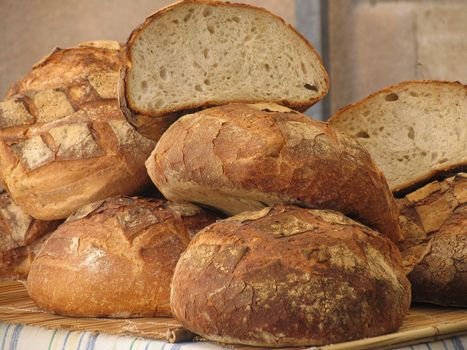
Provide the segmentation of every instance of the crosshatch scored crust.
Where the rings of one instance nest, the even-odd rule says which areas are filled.
[[[35,65],[32,71],[14,85],[7,94],[7,99],[0,104],[0,112],[3,128],[0,132],[0,174],[10,195],[27,212],[37,219],[52,220],[65,218],[82,205],[117,194],[132,194],[142,190],[149,182],[143,163],[153,148],[155,143],[137,133],[125,120],[117,102],[119,72],[121,61],[118,42],[89,42],[72,49],[58,49]]]

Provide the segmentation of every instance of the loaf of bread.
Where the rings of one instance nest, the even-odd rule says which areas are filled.
[[[267,101],[274,102],[299,110],[304,110],[325,96],[328,90],[328,76],[316,51],[295,29],[276,16],[263,9],[243,4],[203,0],[185,0],[160,10],[151,16],[131,34],[126,46],[126,64],[121,85],[121,105],[129,121],[140,131],[151,137],[152,124],[163,115],[173,119],[190,110],[236,102],[250,103]]]
[[[408,81],[383,89],[356,103],[342,109],[330,118],[330,126],[359,141],[369,152],[386,177],[392,191],[398,193],[408,193],[429,182],[434,176],[449,171],[460,171],[467,168],[467,87],[457,82],[425,81]]]
[[[23,211],[19,206],[15,204],[9,195],[0,187],[0,279],[13,280],[26,278],[29,270],[30,265],[33,259],[42,245],[46,237],[59,225],[59,221],[46,222],[34,219]]]
[[[399,243],[406,271],[412,284],[413,300],[418,301],[450,306],[467,306],[467,173],[460,173],[441,182],[435,181],[413,192],[398,200],[400,211],[400,221],[405,239]]]
[[[28,292],[39,307],[54,313],[73,316],[137,317],[170,316],[169,299],[170,285],[174,269],[180,255],[185,249],[190,240],[191,231],[201,227],[193,222],[199,217],[203,223],[207,221],[202,210],[191,205],[169,204],[164,201],[125,197],[115,197],[88,205],[74,214],[51,235],[42,251],[36,258],[31,267],[27,282]],[[184,221],[188,216],[189,222]]]
[[[33,67],[31,72],[13,86],[8,93],[8,98],[0,104],[0,175],[14,201],[35,219],[52,220],[65,218],[82,206],[113,195],[138,193],[150,182],[144,167],[144,162],[154,147],[154,142],[141,136],[126,121],[117,103],[119,71],[121,66],[119,44],[110,42],[87,43],[88,46],[62,50],[58,49]]]
[[[262,103],[252,105],[234,104],[210,108],[191,115],[186,115],[173,124],[161,138],[146,164],[150,177],[165,197],[171,200],[199,203],[216,208],[228,214],[235,214],[247,210],[256,210],[275,203],[289,203],[307,207],[337,210],[376,229],[396,242],[400,237],[397,206],[382,174],[375,166],[368,153],[355,141],[331,130],[326,123],[315,121],[299,113],[282,106]]]
[[[188,330],[214,341],[267,347],[321,345],[380,335],[395,331],[400,327],[410,305],[410,285],[403,271],[400,254],[392,242],[374,231],[334,211],[310,209],[278,205],[253,212],[246,212],[211,225],[199,232],[180,258],[174,273],[170,302],[173,314]]]

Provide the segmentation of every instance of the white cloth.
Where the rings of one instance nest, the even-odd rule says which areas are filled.
[[[154,340],[124,336],[120,336],[105,334],[96,334],[89,332],[58,330],[51,330],[39,327],[17,324],[8,324],[0,323],[0,350],[216,350],[231,349],[220,345],[207,342],[189,342],[174,344]],[[458,337],[454,337],[440,341],[397,348],[397,350],[467,350],[467,335]]]

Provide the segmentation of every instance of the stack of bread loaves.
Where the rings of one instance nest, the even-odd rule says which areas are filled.
[[[178,257],[196,232],[216,220],[217,216],[191,204],[111,196],[132,194],[143,190],[151,183],[143,165],[155,143],[136,132],[126,120],[117,102],[119,71],[121,67],[120,46],[117,42],[100,41],[84,43],[78,47],[64,50],[58,49],[34,66],[30,72],[10,89],[5,100],[0,105],[0,174],[8,194],[2,194],[1,220],[2,225],[1,274],[3,278],[25,278],[31,265],[28,279],[29,292],[38,305],[50,311],[69,315],[122,317],[170,315],[169,301],[170,283]],[[60,219],[68,218],[67,222],[59,227],[44,244],[44,235],[57,227]],[[167,124],[158,123],[160,134]],[[37,259],[31,264],[31,259],[37,254]]]
[[[415,172],[406,168],[405,156],[419,159],[417,153],[374,152],[372,132],[337,125],[339,120],[355,120],[344,116],[332,118],[336,129],[300,114],[328,93],[328,76],[315,49],[297,32],[278,17],[258,7],[206,0],[185,0],[156,12],[131,34],[125,47],[113,42],[90,42],[73,49],[57,50],[34,67],[30,73],[11,88],[0,108],[0,177],[13,201],[36,220],[67,219],[48,239],[31,266],[26,287],[40,308],[63,315],[102,317],[174,316],[190,331],[216,341],[270,347],[328,344],[393,332],[401,326],[410,305],[411,291],[397,243],[403,247],[410,242],[414,263],[423,258],[437,272],[438,246],[427,226],[439,229],[440,238],[464,242],[464,236],[443,233],[460,225],[465,201],[465,176],[461,174],[436,184],[444,191],[431,198],[430,190],[396,201],[392,193],[432,175],[465,161],[465,153],[453,152],[449,141],[439,139],[438,156],[422,155],[432,163],[421,162]],[[452,104],[462,95],[461,107],[452,107],[452,124],[459,123],[455,110],[465,114],[465,86],[445,85]],[[166,199],[130,197],[144,189],[151,179]],[[400,121],[390,121],[397,108],[381,118],[376,131],[382,138]],[[426,215],[431,203],[441,203],[450,207],[443,222]],[[420,121],[414,117],[408,125],[406,144],[418,137]],[[455,273],[443,291],[462,288],[464,280]],[[375,110],[383,116],[385,108],[373,102],[356,116]],[[399,99],[398,90],[383,95],[382,100],[392,104]],[[425,99],[424,86],[406,93]],[[465,141],[465,124],[456,135]],[[418,226],[417,236],[408,230]],[[459,298],[449,304],[463,304]],[[417,275],[417,265],[409,276]],[[415,221],[414,211],[422,216]],[[361,137],[370,142],[359,144]],[[379,166],[389,178],[389,185]]]
[[[332,127],[358,140],[370,153],[377,164],[384,172],[392,190],[398,198],[400,213],[399,219],[404,237],[399,243],[408,277],[412,284],[413,297],[415,301],[454,306],[467,306],[467,176],[465,172],[467,168],[467,87],[457,82],[423,81],[409,81],[384,89],[353,105],[344,108],[329,120]],[[439,178],[432,183],[433,178]]]
[[[352,139],[331,130],[327,124],[314,121],[299,113],[323,97],[327,93],[328,78],[316,53],[304,39],[280,19],[263,10],[244,5],[202,1],[184,1],[156,13],[132,33],[126,47],[126,63],[122,78],[121,105],[129,121],[141,130],[146,122],[170,115],[184,115],[172,124],[162,136],[146,163],[148,172],[161,193],[170,200],[187,201],[213,208],[233,217],[219,221],[198,233],[178,262],[172,282],[171,303],[173,315],[189,330],[217,341],[270,347],[325,344],[392,332],[400,326],[410,305],[410,286],[404,274],[400,254],[393,243],[401,239],[397,206],[384,177],[374,164],[367,151]]]

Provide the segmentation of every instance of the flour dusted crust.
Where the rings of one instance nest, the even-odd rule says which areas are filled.
[[[109,317],[170,316],[169,299],[170,283],[174,269],[180,255],[185,249],[195,231],[214,221],[205,211],[191,204],[177,204],[159,200],[152,200],[133,197],[113,197],[84,207],[75,213],[51,235],[45,246],[32,265],[27,284],[29,294],[39,307],[55,313],[74,316],[104,316]]]
[[[4,190],[0,188],[0,279],[26,279],[30,265],[32,261],[48,235],[59,225],[58,221],[47,222],[34,219],[23,211],[11,198]]]
[[[398,200],[400,211],[400,221],[405,239],[399,243],[406,271],[411,282],[414,300],[442,305],[455,306],[467,306],[467,173],[459,173],[454,176],[439,182],[437,181],[430,183]]]
[[[183,117],[174,123],[161,138],[146,164],[150,177],[164,196],[169,199],[204,204],[218,209],[228,214],[236,214],[246,210],[256,210],[275,203],[287,203],[314,208],[334,209],[342,212],[381,232],[396,242],[400,237],[397,206],[382,174],[375,166],[368,153],[358,143],[330,129],[326,123],[315,121],[301,114],[277,105],[264,103],[257,105],[234,104],[211,108]]]
[[[173,313],[188,330],[214,341],[267,347],[321,345],[380,335],[395,331],[400,327],[410,305],[410,285],[403,271],[400,254],[393,243],[376,232],[333,211],[308,209],[279,205],[254,212],[244,213],[216,223],[199,232],[180,259],[172,281],[171,304]]]
[[[120,62],[120,45],[115,42],[98,41],[85,43],[79,47],[68,49],[57,49],[43,59],[22,79],[7,92],[7,99],[0,104],[0,176],[15,202],[36,219],[48,220],[63,219],[80,207],[94,201],[118,194],[133,194],[141,191],[149,182],[143,163],[156,143],[138,134],[126,121],[117,102]]]

